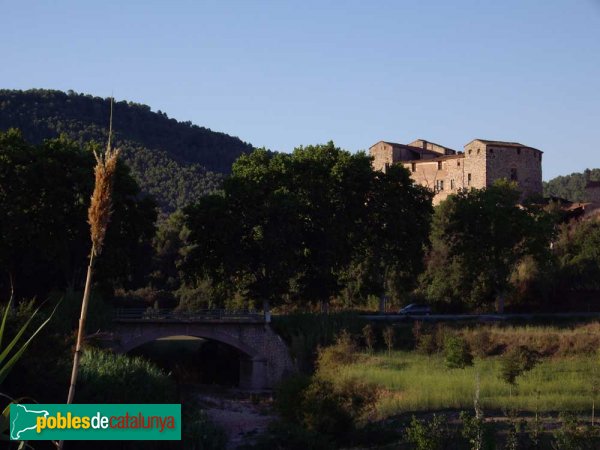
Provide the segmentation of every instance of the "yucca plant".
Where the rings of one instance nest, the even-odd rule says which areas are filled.
[[[112,212],[112,192],[118,162],[119,150],[111,148],[112,124],[112,98],[111,101],[111,108],[110,123],[107,146],[105,153],[100,155],[95,152],[96,164],[94,171],[95,175],[95,185],[88,211],[88,222],[90,226],[91,248],[80,317],[70,385],[67,403],[71,404],[74,398],[85,330],[85,326],[90,295],[95,260],[102,250],[107,228]]]
[[[4,310],[0,327],[0,386],[2,384],[14,366],[23,355],[27,348],[33,340],[51,319],[54,314],[56,307],[46,320],[41,324],[37,328],[26,341],[18,346],[21,339],[29,326],[40,310],[41,306],[37,308],[6,346],[4,347],[7,320],[11,309],[12,301],[12,297],[7,304]],[[0,440],[10,440],[6,432],[9,428],[9,420],[10,404],[19,402],[24,399],[15,400],[4,394],[0,394],[3,397],[9,400],[9,404],[4,408],[0,417]]]

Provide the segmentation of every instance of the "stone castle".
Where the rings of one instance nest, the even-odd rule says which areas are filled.
[[[462,189],[483,188],[491,185],[496,180],[504,178],[516,182],[525,197],[542,194],[542,151],[519,143],[475,139],[464,146],[464,151],[460,152],[419,138],[407,145],[383,141],[377,143],[370,147],[370,154],[373,158],[373,168],[384,171],[391,165],[401,164],[408,169],[416,183],[434,190],[434,204],[438,204],[448,196]]]

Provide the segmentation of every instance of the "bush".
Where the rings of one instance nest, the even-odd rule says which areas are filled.
[[[227,443],[227,436],[224,430],[213,423],[204,411],[193,404],[183,409],[182,428],[182,441],[183,445],[186,450],[225,450]]]
[[[126,355],[118,355],[105,351],[91,348],[84,350],[81,360],[76,396],[77,402],[84,403],[172,403],[177,401],[175,383],[168,375],[151,363],[140,357],[130,357]]]
[[[365,342],[365,344],[369,352],[373,351],[375,345],[376,339],[374,328],[372,324],[368,324],[363,327],[362,332],[363,338]]]
[[[285,422],[275,422],[269,426],[267,431],[259,436],[254,445],[244,445],[238,448],[238,450],[330,450],[336,447],[327,436],[311,431],[305,429],[298,424]]]
[[[504,355],[501,361],[501,367],[500,376],[502,380],[509,384],[514,386],[516,383],[516,378],[523,373],[532,369],[538,361],[538,357],[537,353],[530,350],[524,346],[519,346],[511,349]]]
[[[372,409],[377,397],[375,386],[350,380],[338,385],[317,376],[304,392],[301,405],[303,426],[308,430],[325,435],[342,442],[348,437],[348,432],[353,431],[364,415]]]
[[[556,430],[553,434],[552,448],[556,450],[593,450],[599,448],[600,442],[600,434],[597,429],[591,429],[587,426],[579,423],[576,417],[572,414],[561,414],[561,427]]]
[[[406,439],[412,446],[416,450],[443,450],[451,447],[452,433],[448,425],[448,421],[446,415],[436,415],[435,413],[430,421],[418,421],[414,415],[410,424],[406,429]]]
[[[463,338],[456,336],[451,336],[446,339],[444,347],[446,364],[448,368],[464,368],[473,364],[473,357],[466,342]]]
[[[338,384],[318,376],[312,379],[302,376],[296,376],[287,379],[278,386],[275,407],[283,421],[289,424],[301,425],[310,433],[302,437],[310,437],[313,433],[324,436],[328,439],[344,442],[350,437],[350,433],[355,430],[359,422],[373,409],[377,396],[375,386],[351,380]],[[291,428],[292,436],[298,437],[298,433]]]
[[[299,423],[302,419],[302,412],[299,406],[304,393],[311,383],[311,378],[301,374],[289,377],[281,382],[278,386],[275,393],[275,400],[274,405],[281,418],[286,421]]]
[[[340,365],[345,365],[353,363],[358,359],[357,347],[352,337],[346,330],[342,330],[342,331],[337,338],[335,344],[318,350],[317,367],[319,372],[324,373],[331,371],[335,371]]]
[[[388,326],[384,329],[383,334],[384,341],[385,343],[387,348],[388,354],[391,353],[392,348],[393,348],[395,340],[395,330],[393,326]]]
[[[419,339],[417,343],[416,350],[417,352],[422,354],[431,355],[437,352],[438,350],[435,337],[433,334],[422,334]]]

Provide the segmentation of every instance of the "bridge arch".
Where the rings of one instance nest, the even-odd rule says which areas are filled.
[[[253,390],[268,389],[274,387],[286,373],[294,371],[294,365],[289,354],[287,346],[279,336],[265,322],[222,322],[163,320],[141,320],[117,320],[115,324],[113,349],[118,352],[126,353],[142,345],[163,338],[174,336],[188,336],[205,339],[225,344],[235,349],[241,354],[239,372],[239,387]]]
[[[231,336],[226,333],[215,330],[199,330],[193,333],[187,332],[184,334],[176,334],[168,329],[161,328],[154,331],[150,330],[147,332],[132,338],[125,342],[121,342],[119,351],[123,353],[127,353],[145,344],[164,338],[175,336],[188,336],[196,338],[204,339],[226,344],[234,348],[249,358],[260,357],[258,350]]]

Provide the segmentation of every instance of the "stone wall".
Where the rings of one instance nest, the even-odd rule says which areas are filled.
[[[423,160],[403,163],[404,167],[411,172],[411,176],[415,183],[426,187],[436,192],[434,199],[434,204],[437,204],[446,198],[448,195],[457,193],[461,189],[465,187],[466,180],[464,171],[465,165],[465,160],[464,155],[458,155],[432,160]]]
[[[487,186],[491,185],[497,180],[503,178],[510,180],[517,181],[519,188],[522,192],[524,198],[534,195],[542,195],[543,190],[542,183],[542,173],[541,164],[542,154],[539,150],[523,146],[523,147],[492,145],[486,145],[485,147],[487,158]]]
[[[415,183],[429,188],[435,191],[434,204],[438,204],[449,195],[463,189],[475,188],[480,189],[491,185],[497,180],[503,178],[516,181],[524,196],[542,195],[542,152],[536,149],[518,144],[492,141],[474,140],[464,146],[464,153],[452,154],[431,159],[435,153],[426,153],[420,156],[428,159],[415,159],[415,154],[403,146],[384,142],[380,142],[371,147],[370,152],[374,158],[373,167],[377,170],[384,170],[387,165],[402,163],[409,171]],[[453,153],[453,150],[422,140],[410,142],[409,146],[431,151]]]

